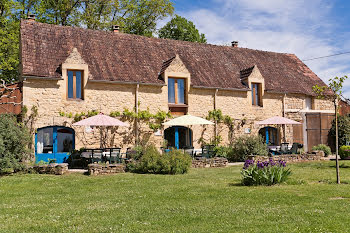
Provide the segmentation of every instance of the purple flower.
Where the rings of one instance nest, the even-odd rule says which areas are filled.
[[[261,169],[264,168],[264,163],[259,161],[257,163],[257,167]]]
[[[244,169],[250,168],[248,167],[254,164],[254,160],[246,160],[244,164],[243,170]]]

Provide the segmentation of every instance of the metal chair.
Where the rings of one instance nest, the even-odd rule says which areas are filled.
[[[202,152],[201,156],[207,158],[211,158],[215,157],[214,145],[206,145],[202,147]]]
[[[289,151],[288,147],[289,143],[281,143],[281,145],[279,153],[282,154],[288,154],[289,152]]]
[[[92,149],[91,159],[91,163],[100,162],[104,161],[103,160],[103,150],[101,149]]]
[[[186,152],[188,154],[193,158],[195,155],[194,151],[194,147],[186,147],[183,149],[185,154]]]
[[[121,148],[108,148],[109,154],[109,162],[112,163],[121,163],[121,152],[120,154]]]

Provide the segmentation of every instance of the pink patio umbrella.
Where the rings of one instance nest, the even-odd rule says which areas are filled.
[[[259,125],[295,125],[302,124],[298,122],[287,118],[278,116],[274,116],[274,117],[269,118],[265,120],[257,122],[256,124]],[[266,141],[267,145],[268,143],[269,138],[267,128],[266,130]],[[283,137],[285,142],[285,131]]]
[[[274,117],[269,118],[265,120],[257,122],[256,124],[261,125],[285,125],[302,124],[296,121],[292,120],[291,120],[287,118],[278,116],[274,116]]]
[[[100,113],[100,114],[87,118],[73,124],[73,126],[93,126],[98,127],[100,128],[101,140],[101,147],[104,147],[105,143],[102,142],[104,141],[103,138],[102,127],[110,127],[116,126],[125,127],[129,127],[129,124],[121,121],[112,117],[104,115],[105,114]],[[106,135],[105,138],[107,137]],[[108,132],[108,128],[107,129]]]

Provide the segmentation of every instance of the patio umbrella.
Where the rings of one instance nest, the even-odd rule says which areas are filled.
[[[102,131],[102,127],[117,126],[125,127],[129,127],[129,124],[121,121],[112,117],[104,115],[105,114],[100,113],[100,114],[84,119],[73,124],[73,126],[93,126],[100,127],[101,141],[100,147],[101,146],[102,148],[104,144],[103,142]]]
[[[287,125],[298,124],[302,124],[296,121],[292,120],[291,120],[287,118],[278,116],[274,116],[274,117],[269,118],[265,120],[257,122],[256,124],[261,125]]]
[[[256,124],[259,125],[293,125],[302,124],[298,122],[287,118],[278,116],[274,116],[274,117],[269,118],[265,120],[257,122]],[[269,137],[267,127],[266,130],[266,144],[268,144]],[[283,132],[284,134],[283,139],[285,142],[285,132]]]
[[[198,117],[190,115],[184,115],[179,117],[178,117],[167,122],[163,123],[163,125],[168,126],[182,126],[199,125],[213,125],[214,123],[205,119]]]
[[[198,117],[190,115],[184,115],[179,117],[178,117],[167,122],[163,123],[163,125],[168,126],[183,126],[200,125],[213,125],[214,123],[205,119]],[[179,146],[177,145],[179,144],[175,142],[177,149]],[[188,133],[190,131],[189,127],[188,129]]]

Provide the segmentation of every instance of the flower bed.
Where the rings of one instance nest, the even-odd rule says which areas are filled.
[[[242,184],[247,186],[254,185],[272,185],[284,182],[291,175],[291,171],[286,167],[286,161],[280,160],[279,159],[276,163],[272,158],[268,161],[262,161],[246,160],[241,172],[242,178]]]

